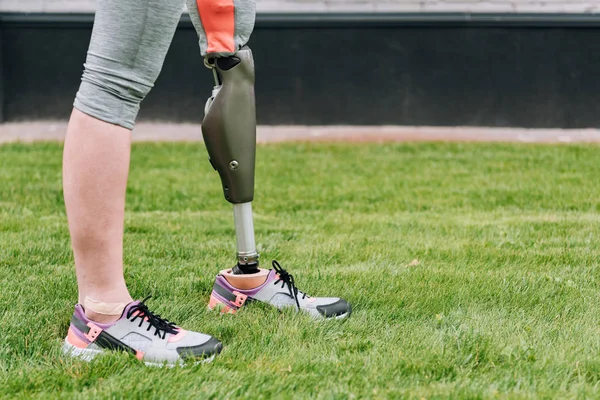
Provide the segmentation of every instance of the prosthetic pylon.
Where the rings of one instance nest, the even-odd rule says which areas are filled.
[[[237,254],[238,264],[233,270],[234,274],[258,272],[258,256],[256,248],[251,204],[254,194],[254,186],[256,143],[256,119],[254,85],[254,64],[251,50],[246,46],[230,57],[207,59],[205,63],[213,72],[215,83],[212,94],[205,106],[205,115],[202,125],[202,132],[212,166],[219,173],[222,183],[225,199],[233,204],[233,210],[237,242]]]

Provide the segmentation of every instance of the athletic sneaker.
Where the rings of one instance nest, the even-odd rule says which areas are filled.
[[[168,366],[183,365],[186,361],[209,362],[221,351],[222,345],[217,339],[205,334],[185,330],[151,312],[145,303],[148,298],[130,303],[125,308],[119,320],[110,324],[103,324],[94,322],[87,318],[81,305],[76,305],[69,329],[63,347],[63,353],[88,361],[107,350],[129,352],[147,365],[156,366]]]
[[[293,276],[281,267],[277,261],[272,262],[273,269],[270,270],[266,280],[262,285],[250,290],[243,290],[232,286],[222,274],[217,275],[209,303],[209,309],[218,309],[223,313],[235,313],[245,304],[249,301],[261,301],[280,309],[294,306],[297,310],[306,312],[316,318],[330,318],[341,319],[351,315],[351,306],[344,299],[311,297],[296,288]]]

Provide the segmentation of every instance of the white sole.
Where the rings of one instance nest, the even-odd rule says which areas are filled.
[[[88,362],[92,360],[99,355],[105,353],[105,350],[91,349],[87,348],[83,349],[70,344],[66,338],[62,347],[62,354]],[[199,360],[193,363],[185,363],[183,360],[176,363],[159,363],[147,361],[142,362],[147,366],[161,368],[165,367],[168,368],[172,368],[177,366],[196,365],[204,363],[209,363],[213,361],[216,355],[215,354],[205,359]]]
[[[329,319],[334,319],[338,320],[347,318],[351,313],[352,312],[347,312],[345,313],[332,318],[325,318],[326,320]]]
[[[352,312],[346,312],[346,313],[333,317],[325,317],[320,314],[316,315],[317,314],[310,314],[313,318],[313,319],[317,321],[321,321],[326,322],[324,321],[340,320],[344,319],[350,316]]]
[[[347,312],[343,314],[333,317],[324,317],[320,314],[317,315],[305,310],[301,311],[309,315],[315,320],[321,321],[338,320],[344,319],[350,316],[352,312]],[[210,311],[216,311],[216,307],[212,308],[211,309],[208,305],[207,309]],[[225,315],[224,313],[220,313],[221,315]],[[273,306],[276,308],[278,307]]]

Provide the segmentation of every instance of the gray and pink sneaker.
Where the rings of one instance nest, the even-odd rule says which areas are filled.
[[[222,313],[235,313],[249,301],[260,301],[281,309],[288,307],[292,307],[307,313],[316,318],[341,319],[348,317],[351,313],[351,305],[343,299],[337,298],[310,297],[295,286],[294,277],[281,267],[277,261],[272,261],[273,268],[268,273],[266,281],[256,288],[244,290],[233,286],[221,272],[217,277],[210,298],[208,309],[218,309]]]
[[[222,345],[217,339],[205,334],[183,330],[167,320],[151,312],[144,303],[148,298],[130,303],[125,308],[119,320],[110,324],[103,324],[94,322],[87,318],[81,305],[76,305],[69,329],[63,345],[63,353],[89,361],[98,355],[106,351],[123,351],[131,354],[147,365],[154,366],[170,366],[183,365],[187,362],[210,362],[222,350]]]

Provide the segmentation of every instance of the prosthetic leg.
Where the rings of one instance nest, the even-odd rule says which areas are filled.
[[[224,196],[233,206],[237,243],[237,264],[233,269],[221,271],[216,278],[208,305],[209,309],[219,309],[221,313],[235,313],[249,300],[259,301],[278,308],[293,307],[308,313],[316,318],[344,318],[351,314],[351,306],[341,298],[317,298],[309,296],[296,287],[293,275],[284,270],[276,260],[272,262],[273,270],[259,269],[259,257],[256,249],[251,204],[254,194],[255,155],[256,145],[256,126],[254,84],[254,68],[251,50],[245,46],[231,57],[207,60],[207,66],[213,69],[215,84],[211,98],[207,101],[202,128],[203,135],[212,165],[218,172],[222,181]]]
[[[255,79],[253,58],[250,48],[244,47],[231,57],[207,59],[205,63],[213,72],[215,84],[212,94],[205,106],[205,115],[202,125],[203,136],[212,166],[219,173],[222,183],[225,199],[233,204],[233,210],[237,242],[237,265],[232,269],[232,274],[249,274],[258,272],[259,256],[256,250],[251,202],[254,196],[255,159],[256,147],[256,120],[254,86]]]

